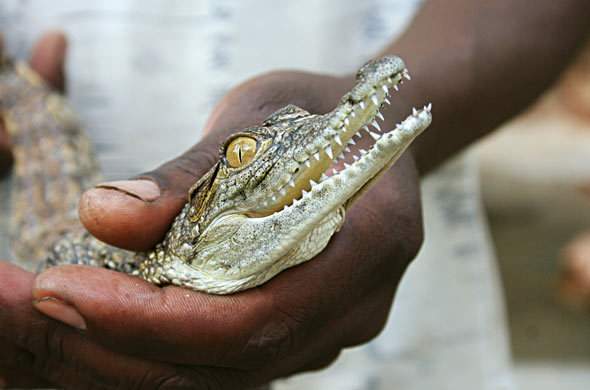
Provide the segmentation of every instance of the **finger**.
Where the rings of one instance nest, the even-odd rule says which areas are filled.
[[[85,227],[97,238],[112,245],[133,250],[148,250],[163,238],[173,220],[187,200],[188,189],[216,162],[218,146],[223,137],[218,134],[211,134],[178,158],[170,161],[153,171],[145,173],[132,180],[103,183],[84,193],[81,198],[79,210],[80,218]]]
[[[13,156],[10,149],[10,144],[8,135],[2,118],[0,115],[0,177],[4,176],[9,170],[13,163]],[[4,52],[4,42],[2,37],[0,34],[0,60]]]
[[[243,354],[264,326],[272,326],[278,316],[273,315],[272,296],[251,290],[235,296],[218,296],[199,293],[175,287],[159,288],[136,278],[106,270],[77,266],[65,266],[50,269],[37,277],[33,292],[36,302],[36,308],[51,317],[76,327],[84,329],[87,335],[103,344],[116,350],[153,359],[183,363],[228,366],[238,365],[248,358]],[[47,296],[57,299],[48,301]]]
[[[10,141],[3,122],[2,118],[0,116],[0,177],[4,176],[8,172],[11,167],[13,163],[13,156],[11,152]]]
[[[261,121],[274,107],[257,108],[260,97],[255,93],[250,99],[248,95],[238,99],[226,98],[218,106],[211,118],[218,118],[209,120],[204,131],[205,137],[196,145],[179,157],[168,162],[156,169],[141,175],[132,180],[104,183],[84,193],[80,202],[79,215],[84,226],[97,238],[112,245],[131,250],[145,250],[150,249],[163,238],[173,220],[187,200],[187,192],[194,183],[217,162],[219,146],[232,131]],[[226,115],[220,116],[220,111],[225,111]]]
[[[200,368],[190,369],[140,359],[116,353],[91,341],[82,333],[48,318],[31,307],[31,285],[34,275],[5,262],[0,262],[0,334],[3,340],[12,340],[13,361],[12,372],[32,372],[50,382],[65,388],[99,388],[103,389],[128,388],[215,388],[228,389],[243,388],[248,379],[245,374],[233,370]],[[8,356],[8,348],[0,350],[0,356]],[[148,346],[157,354],[158,345],[154,344]]]
[[[187,200],[187,191],[217,160],[219,146],[229,134],[236,130],[257,124],[273,112],[289,103],[294,103],[314,111],[325,112],[341,97],[341,90],[334,91],[334,88],[321,88],[325,91],[330,91],[330,98],[319,99],[313,94],[305,93],[312,88],[334,84],[336,79],[318,75],[310,76],[294,72],[276,72],[269,76],[254,79],[243,84],[234,90],[219,103],[205,127],[206,136],[201,142],[178,158],[167,163],[155,170],[139,176],[147,181],[132,180],[123,182],[107,183],[85,193],[80,202],[80,217],[86,228],[99,239],[113,245],[132,250],[148,250],[163,238],[173,220]]]
[[[192,369],[188,377],[183,378],[182,371],[177,370],[170,381],[189,380],[216,384],[214,388],[243,388],[264,383],[272,379],[298,371],[317,369],[325,366],[336,358],[340,340],[328,336],[327,331],[333,333],[334,329],[322,328],[321,337],[315,337],[295,354],[285,353],[285,358],[274,359],[262,350],[257,348],[257,354],[249,354],[255,347],[270,345],[276,339],[283,340],[285,329],[290,325],[280,325],[269,320],[267,315],[253,315],[251,327],[240,319],[248,309],[237,304],[229,297],[214,297],[201,294],[203,301],[197,312],[193,308],[195,302],[187,303],[189,295],[195,294],[176,288],[170,288],[173,292],[158,298],[156,303],[151,297],[156,289],[147,284],[142,288],[143,293],[137,289],[131,294],[122,279],[131,279],[119,274],[110,275],[116,279],[101,295],[109,295],[106,299],[98,295],[92,276],[105,271],[79,267],[62,267],[61,271],[76,273],[76,277],[84,278],[92,293],[77,300],[76,308],[85,316],[85,336],[98,338],[102,345],[130,354],[159,361],[179,361],[194,364],[207,364],[207,368]],[[131,364],[122,362],[119,354],[106,356],[107,349],[97,349],[81,354],[78,347],[62,347],[63,351],[59,355],[76,357],[78,364],[91,358],[126,367]],[[217,364],[230,365],[229,358],[240,365],[239,369],[224,367],[210,367]],[[144,359],[133,358],[133,367],[140,372]],[[74,342],[61,336],[61,341],[51,343],[71,346]],[[106,368],[101,364],[99,368],[103,374],[112,372],[109,364]],[[55,316],[57,309],[53,306],[47,314]],[[122,371],[130,378],[136,378],[137,374]],[[50,378],[60,384],[63,376]],[[204,303],[208,298],[215,298],[218,302]],[[89,271],[86,275],[75,272],[81,269]],[[57,371],[52,364],[46,371]],[[150,309],[155,304],[161,305],[157,310]],[[150,367],[151,375],[156,375],[157,371]],[[181,319],[177,313],[186,313]],[[142,319],[136,322],[138,314]],[[138,337],[149,341],[139,341]],[[72,281],[71,275],[65,278]],[[262,333],[256,331],[264,328]],[[250,367],[244,364],[247,360]]]
[[[22,389],[37,388],[54,388],[54,385],[36,375],[32,372],[28,370],[23,370],[11,367],[4,368],[0,367],[0,389],[14,389],[18,388]]]
[[[148,250],[163,238],[173,220],[187,200],[187,192],[194,183],[214,165],[218,158],[218,147],[232,131],[259,122],[277,107],[258,107],[255,95],[250,100],[245,95],[243,99],[225,99],[220,105],[226,112],[226,116],[212,115],[219,120],[208,121],[206,136],[196,145],[179,157],[168,162],[156,169],[141,175],[132,180],[104,183],[84,193],[80,202],[79,215],[84,226],[97,238],[112,245],[133,250]]]
[[[281,355],[285,355],[297,346],[294,337],[304,338],[312,328],[321,326],[323,318],[343,316],[350,310],[350,305],[358,301],[376,286],[395,285],[417,248],[409,249],[406,240],[393,238],[399,235],[412,238],[419,235],[411,225],[420,209],[405,198],[418,198],[413,191],[401,192],[390,189],[400,177],[393,176],[384,184],[385,190],[378,188],[367,193],[369,204],[375,204],[382,210],[380,215],[372,208],[351,210],[349,221],[321,255],[303,266],[287,270],[261,287],[230,296],[217,296],[198,293],[174,287],[158,288],[135,278],[105,270],[73,266],[50,269],[37,277],[34,292],[36,299],[53,296],[65,304],[60,310],[47,309],[42,302],[37,304],[38,309],[61,321],[86,328],[89,336],[117,350],[154,359],[161,359],[182,363],[215,365],[235,367],[246,363],[255,365]],[[83,320],[72,321],[69,314],[72,307]],[[145,345],[153,345],[158,347],[148,350]],[[382,205],[384,196],[389,204]],[[384,195],[379,191],[391,191]]]
[[[32,51],[32,55],[30,59],[30,66],[45,79],[48,84],[57,90],[63,92],[65,89],[65,77],[64,66],[67,47],[67,42],[63,32],[56,31],[47,33],[36,43]]]
[[[64,71],[64,62],[66,53],[67,43],[64,35],[60,32],[52,32],[46,34],[38,41],[33,49],[30,61],[31,67],[42,76],[50,86],[62,92],[64,91],[65,82]],[[5,128],[2,118],[0,118],[0,177],[7,173],[13,163],[13,156],[11,152],[9,137]],[[3,41],[0,36],[0,54],[4,49]]]

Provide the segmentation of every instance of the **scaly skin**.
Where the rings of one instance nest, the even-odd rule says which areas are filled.
[[[79,224],[75,211],[81,191],[98,180],[99,174],[89,142],[62,97],[50,92],[40,78],[24,65],[15,66],[5,59],[0,74],[0,105],[15,147],[15,183],[13,187],[13,221],[14,249],[18,259],[32,259],[46,266],[62,264],[87,264],[106,267],[134,274],[156,284],[173,284],[214,294],[228,294],[260,285],[285,269],[309,260],[322,251],[343,223],[346,208],[385,170],[393,164],[410,144],[431,122],[430,107],[416,111],[392,131],[382,134],[375,119],[391,88],[397,88],[404,77],[409,78],[403,61],[395,56],[367,63],[358,73],[358,82],[333,111],[324,115],[313,115],[291,104],[275,113],[258,126],[245,129],[233,135],[221,146],[219,162],[189,190],[188,201],[161,243],[148,253],[133,253],[109,246],[93,238]],[[363,129],[376,141],[370,149],[352,157],[354,161],[328,176],[327,171],[340,159],[346,159],[355,136],[360,137]],[[376,130],[368,130],[369,122]]]

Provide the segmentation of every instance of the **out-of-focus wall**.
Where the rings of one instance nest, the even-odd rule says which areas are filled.
[[[590,311],[573,310],[565,305],[559,293],[564,265],[563,249],[582,232],[590,230],[590,43],[576,62],[563,76],[557,85],[530,110],[478,145],[482,176],[482,192],[489,216],[506,293],[513,352],[516,364],[516,378],[523,390],[568,389],[586,389],[590,380]],[[590,250],[587,259],[580,259],[590,265]]]
[[[539,185],[584,186],[590,183],[590,43],[578,59],[563,76],[554,88],[526,113],[500,130],[481,144],[479,148],[487,202],[490,206],[497,209],[516,206],[514,201],[529,203],[531,194],[527,193],[528,185]],[[512,185],[511,180],[517,184],[516,189]]]

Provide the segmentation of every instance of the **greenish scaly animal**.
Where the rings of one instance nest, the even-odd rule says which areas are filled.
[[[31,261],[45,267],[63,264],[81,264],[101,266],[136,275],[156,284],[171,284],[215,294],[228,294],[260,285],[286,269],[311,259],[324,249],[332,236],[343,224],[346,209],[387,169],[391,167],[409,145],[431,122],[430,105],[415,111],[391,131],[381,132],[375,118],[382,116],[379,110],[388,100],[390,89],[397,89],[404,78],[410,78],[402,59],[395,57],[387,57],[368,63],[359,70],[355,87],[344,96],[334,110],[324,115],[313,115],[291,104],[274,113],[258,126],[247,128],[231,136],[220,148],[219,160],[189,191],[187,202],[161,243],[148,253],[130,252],[109,246],[92,237],[80,224],[77,214],[77,204],[82,191],[101,180],[90,142],[63,97],[53,92],[27,65],[2,58],[0,65],[0,109],[14,146],[15,162],[12,191],[12,238],[15,255],[21,262]],[[349,146],[364,132],[375,140],[368,151],[351,152]],[[327,173],[340,158],[350,159],[340,171]]]

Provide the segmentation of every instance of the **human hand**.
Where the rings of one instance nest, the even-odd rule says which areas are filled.
[[[55,89],[63,92],[65,85],[63,71],[63,63],[66,47],[66,42],[63,34],[57,32],[53,32],[45,35],[38,41],[34,48],[29,62],[32,68],[45,79],[45,81]],[[0,177],[7,173],[12,165],[13,158],[10,149],[10,140],[0,115]],[[4,49],[4,43],[0,34],[0,54]]]
[[[32,386],[45,387],[48,383],[35,375],[28,365],[21,363],[29,357],[25,351],[17,347],[17,343],[11,338],[16,332],[12,331],[4,331],[8,327],[29,327],[33,321],[40,321],[41,315],[35,313],[31,305],[32,298],[31,294],[34,276],[6,263],[0,263],[0,389],[9,384],[12,387],[27,387]],[[32,51],[32,55],[29,61],[31,67],[44,78],[47,83],[55,89],[63,92],[65,87],[63,71],[63,64],[66,47],[66,42],[62,33],[53,32],[44,35],[37,43]],[[12,155],[10,151],[10,141],[0,115],[0,175],[7,173],[12,164]],[[0,53],[5,49],[0,35]]]
[[[559,286],[559,295],[563,302],[567,304],[571,307],[587,311],[590,307],[590,231],[584,231],[572,240],[562,249],[560,261],[561,271]]]
[[[368,341],[379,333],[386,320],[397,284],[405,268],[420,246],[422,235],[417,175],[411,157],[407,155],[349,210],[347,222],[323,253],[304,265],[285,271],[261,287],[230,296],[214,296],[170,286],[159,288],[135,278],[105,270],[71,266],[52,269],[40,275],[35,282],[36,307],[47,315],[80,329],[82,333],[49,320],[35,319],[45,325],[34,327],[12,326],[5,330],[16,340],[41,340],[45,343],[28,342],[23,348],[34,357],[33,371],[63,387],[78,387],[93,384],[153,387],[244,388],[294,373],[323,367],[333,361],[343,348]],[[81,202],[81,217],[87,228],[101,240],[126,248],[140,250],[152,247],[162,236],[186,199],[187,190],[212,164],[216,157],[218,145],[232,130],[258,123],[273,111],[291,102],[314,112],[325,112],[333,108],[352,83],[351,79],[330,77],[297,72],[276,72],[252,80],[232,90],[215,109],[207,125],[207,136],[188,152],[154,171],[141,176],[145,180],[94,189],[85,194]],[[29,313],[25,320],[39,314]],[[6,323],[20,323],[14,318]]]

